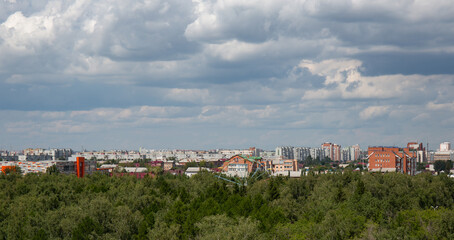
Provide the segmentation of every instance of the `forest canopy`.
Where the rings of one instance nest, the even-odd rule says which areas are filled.
[[[296,179],[278,177],[259,180],[244,186],[239,186],[214,177],[211,173],[202,173],[189,178],[185,176],[164,175],[153,178],[137,179],[131,176],[113,177],[97,174],[80,179],[72,175],[54,174],[30,174],[23,176],[14,173],[0,176],[0,239],[286,239],[347,239],[351,238],[372,239],[410,239],[454,239],[454,181],[445,175],[435,176],[428,174],[409,176],[395,173],[375,174],[348,171],[343,173],[304,176]]]

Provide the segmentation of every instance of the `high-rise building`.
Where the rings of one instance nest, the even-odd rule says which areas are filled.
[[[295,159],[300,162],[304,161],[309,155],[310,157],[310,148],[306,147],[296,147],[293,149],[293,153],[294,159]]]
[[[358,144],[356,145],[351,146],[343,148],[342,147],[341,154],[341,161],[345,162],[348,161],[352,161],[357,160],[359,159],[361,154],[361,150]]]
[[[341,151],[341,161],[343,162],[350,161],[351,159],[351,151],[350,147],[345,147],[347,148],[342,148]]]
[[[356,160],[360,159],[361,151],[359,144],[357,144],[352,146],[351,145],[351,150],[353,151],[351,155],[352,159],[350,160]]]
[[[333,158],[330,158],[334,161],[340,161],[341,159],[341,146],[336,144],[334,144],[333,149],[333,154],[334,152]]]
[[[312,159],[317,159],[315,158],[323,159],[325,155],[323,150],[321,149],[323,148],[310,148],[310,155]]]
[[[294,159],[294,147],[290,146],[281,146],[276,148],[276,156],[279,157],[283,157],[283,159]]]
[[[440,148],[439,151],[442,152],[446,152],[451,150],[451,146],[450,142],[444,142],[440,144]]]
[[[328,142],[326,142],[322,144],[321,147],[325,154],[325,158],[326,156],[329,157],[331,160],[336,161],[340,161],[341,159],[341,146],[337,144],[335,144]]]

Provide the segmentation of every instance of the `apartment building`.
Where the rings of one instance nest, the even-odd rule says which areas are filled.
[[[246,177],[251,173],[255,171],[259,168],[264,170],[264,165],[263,161],[261,157],[255,157],[243,155],[235,155],[229,159],[224,162],[221,168],[224,173],[230,176],[245,177]]]
[[[328,142],[326,142],[322,144],[321,147],[324,152],[325,157],[329,157],[332,161],[340,161],[341,159],[341,146],[337,144],[335,144]]]
[[[278,157],[282,157],[286,159],[293,159],[294,157],[294,147],[290,146],[280,146],[275,149],[275,155]]]
[[[417,152],[410,148],[401,148],[393,146],[391,147],[386,147],[381,146],[377,147],[368,147],[369,159],[369,163],[368,167],[369,171],[374,172],[398,172],[411,175],[414,175],[416,171]]]

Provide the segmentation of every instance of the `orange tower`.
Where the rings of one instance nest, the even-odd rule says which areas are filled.
[[[77,157],[76,160],[77,160],[76,162],[77,166],[76,169],[76,174],[78,178],[80,178],[84,177],[84,171],[85,167],[84,163],[85,159],[84,157]]]

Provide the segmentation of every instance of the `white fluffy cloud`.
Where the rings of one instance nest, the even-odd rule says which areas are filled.
[[[273,146],[282,142],[315,145],[324,140],[367,143],[374,137],[381,139],[399,139],[399,131],[412,131],[426,124],[434,127],[423,133],[436,140],[453,132],[439,130],[449,125],[453,110],[454,62],[453,28],[454,24],[454,7],[451,1],[384,1],[342,0],[338,1],[318,0],[265,1],[211,0],[180,1],[170,0],[104,1],[82,0],[48,1],[0,1],[0,125],[6,130],[0,130],[0,143],[12,142],[21,146],[61,134],[57,141],[86,141],[94,143],[100,139],[88,140],[81,135],[107,134],[112,138],[121,138],[128,135],[129,129],[139,136],[134,144],[153,139],[168,143],[177,138],[182,147],[195,141],[222,144],[225,139],[243,135],[255,135],[261,137],[238,140],[241,144]],[[112,140],[112,146],[125,142]],[[236,141],[226,141],[233,146]]]
[[[389,109],[389,106],[372,106],[368,107],[360,112],[360,117],[363,119],[367,120],[375,117],[379,117],[384,115],[388,113]]]
[[[437,96],[439,91],[443,91],[447,86],[445,85],[454,82],[454,76],[450,75],[433,75],[429,76],[419,75],[404,75],[400,74],[396,75],[370,76],[362,76],[360,69],[362,64],[359,60],[343,59],[332,59],[319,62],[315,62],[307,60],[303,60],[298,66],[309,70],[313,75],[317,75],[324,78],[323,84],[327,87],[308,91],[303,95],[303,99],[397,99],[404,101],[420,97],[424,97],[431,92]]]

